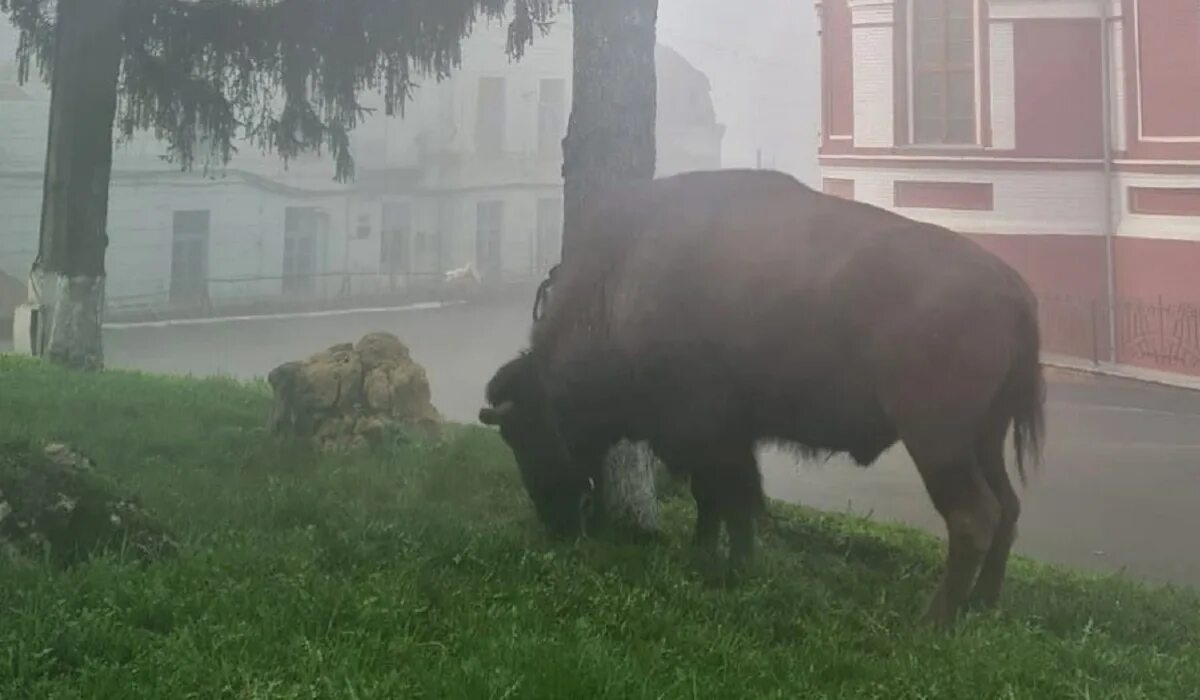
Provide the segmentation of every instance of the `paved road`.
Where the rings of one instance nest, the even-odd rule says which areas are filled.
[[[1127,570],[1128,574],[1150,580],[1200,585],[1200,394],[1112,381],[1053,380],[1048,410],[1049,434],[1045,464],[1026,492],[1018,550],[1036,558],[1104,571]],[[193,326],[109,329],[106,333],[109,366],[170,373],[223,374],[246,378],[265,375],[273,366],[375,330],[391,330],[407,342],[430,375],[436,405],[452,419],[471,421],[480,405],[482,387],[497,366],[514,355],[525,340],[529,320],[527,303],[320,317],[245,321]],[[898,520],[942,534],[942,527],[902,447],[890,451],[872,469],[862,470],[838,460],[819,465],[800,465],[780,454],[766,453],[764,461],[767,489],[772,496],[826,509],[849,510],[883,520]]]

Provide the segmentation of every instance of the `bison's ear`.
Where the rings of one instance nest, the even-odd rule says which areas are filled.
[[[480,410],[479,419],[484,425],[495,426],[500,426],[511,413],[515,406],[512,401],[507,401],[495,407],[485,407]]]

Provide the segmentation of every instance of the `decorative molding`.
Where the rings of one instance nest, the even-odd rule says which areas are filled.
[[[960,211],[994,211],[994,188],[992,183],[980,183],[948,181],[895,180],[894,185],[894,203],[896,207],[955,210]]]
[[[877,26],[894,24],[895,18],[895,0],[848,0],[848,5],[851,15],[851,25],[868,25]]]
[[[840,178],[823,178],[822,187],[824,193],[845,199],[852,200],[855,198],[855,181],[852,179]]]
[[[1200,216],[1200,188],[1130,186],[1126,188],[1128,211],[1132,214],[1163,216],[1185,216],[1194,218]]]
[[[991,21],[1006,21],[1026,19],[1099,19],[1102,15],[1102,3],[1095,0],[989,0],[990,15]],[[1122,16],[1123,9],[1121,0],[1109,0],[1109,18],[1116,18]]]

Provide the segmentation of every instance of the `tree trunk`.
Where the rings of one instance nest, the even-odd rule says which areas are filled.
[[[660,526],[659,507],[656,490],[656,471],[660,465],[648,446],[623,441],[611,449],[604,463],[604,488],[602,495],[607,521],[619,532],[638,536],[656,533]]]
[[[34,272],[42,280],[44,291],[53,292],[48,355],[54,362],[77,369],[94,370],[103,367],[101,335],[108,198],[118,80],[122,52],[121,11],[125,0],[58,0],[51,101],[38,260]]]
[[[574,30],[574,78],[572,110],[564,149],[564,226],[562,251],[564,258],[572,253],[580,213],[593,193],[610,185],[652,180],[655,174],[657,93],[655,54],[658,0],[576,0],[573,4]],[[648,449],[623,442],[611,450],[605,464],[605,507],[612,523],[622,529],[651,533],[659,529],[659,516],[654,477],[656,462]]]
[[[564,258],[570,254],[580,214],[592,193],[607,186],[651,180],[655,175],[656,147],[657,83],[655,61],[655,30],[658,0],[576,0],[573,4],[574,32],[573,101],[567,136],[564,141],[564,233],[562,251]]]

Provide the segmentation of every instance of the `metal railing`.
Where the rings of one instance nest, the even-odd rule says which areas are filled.
[[[479,280],[448,279],[445,273],[412,273],[396,274],[329,272],[306,276],[263,276],[207,279],[207,293],[194,300],[171,299],[169,291],[108,297],[106,315],[110,320],[192,318],[244,313],[348,309],[430,302],[443,303],[498,298],[504,289],[519,289],[542,282],[543,272],[508,273],[498,278]],[[1039,318],[1044,352],[1080,358],[1097,365],[1111,361],[1188,374],[1200,374],[1200,305],[1158,299],[1117,298],[1111,316],[1117,325],[1110,337],[1108,304],[1104,299],[1045,294],[1039,296]]]
[[[1113,306],[1115,348],[1111,347],[1108,325],[1110,316],[1107,301],[1100,299],[1089,299],[1067,296],[1044,295],[1040,298],[1039,313],[1044,351],[1087,359],[1096,364],[1107,362],[1113,357],[1118,362],[1189,374],[1200,373],[1200,305],[1170,301],[1162,297],[1152,300],[1118,297]]]
[[[519,274],[508,273],[498,277],[479,279],[448,278],[446,273],[426,272],[395,273],[322,272],[305,275],[273,275],[207,278],[197,293],[187,294],[173,293],[169,290],[106,296],[105,318],[110,321],[159,320],[298,311],[347,310],[418,303],[453,303],[495,297],[507,288],[534,285],[541,279],[541,273]]]

